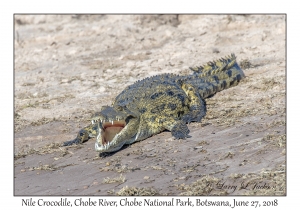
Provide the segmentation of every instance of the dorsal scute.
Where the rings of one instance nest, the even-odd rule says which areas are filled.
[[[221,58],[217,60],[207,62],[207,63],[202,66],[198,67],[190,67],[191,70],[195,72],[194,73],[195,75],[196,73],[199,78],[217,74],[220,72],[230,69],[231,67],[235,65],[236,61],[236,57],[235,54],[231,53],[233,54]]]

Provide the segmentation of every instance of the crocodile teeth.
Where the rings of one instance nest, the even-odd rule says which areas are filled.
[[[105,144],[107,145],[100,145],[97,143],[95,143],[95,149],[98,150],[107,150],[109,145]]]

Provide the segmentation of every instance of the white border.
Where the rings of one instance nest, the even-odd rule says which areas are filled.
[[[47,1],[39,1],[35,0],[27,1],[16,0],[1,4],[1,40],[1,80],[0,84],[1,96],[1,149],[2,147],[0,163],[1,165],[1,207],[8,208],[21,207],[21,201],[22,197],[14,197],[13,194],[13,14],[16,13],[287,13],[287,69],[287,93],[288,97],[287,106],[287,169],[287,197],[277,197],[280,201],[279,209],[289,206],[298,206],[298,199],[299,182],[297,178],[299,174],[299,166],[298,161],[299,157],[298,136],[299,109],[300,105],[298,100],[299,90],[299,79],[300,77],[298,48],[299,44],[299,14],[297,4],[293,2],[269,0],[261,1],[254,0],[250,1],[226,0],[194,1],[163,1],[159,0],[145,1],[138,0],[130,1],[115,0],[105,1],[94,1],[86,0],[79,4],[75,2],[57,0]],[[222,197],[223,200],[231,200],[235,198],[241,200],[251,200],[255,199],[260,201],[274,199],[271,197]],[[211,200],[220,200],[221,197],[207,197]],[[57,200],[59,197],[49,197],[48,200]],[[70,200],[75,200],[77,197],[69,197]],[[119,199],[115,197],[110,199]]]

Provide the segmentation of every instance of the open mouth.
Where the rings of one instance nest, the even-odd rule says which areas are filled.
[[[108,122],[103,122],[102,125],[103,131],[101,135],[102,137],[102,145],[105,145],[111,142],[118,133],[126,126],[126,122],[123,120],[119,120]]]
[[[91,122],[93,124],[97,124],[98,128],[97,136],[95,146],[95,150],[101,152],[109,152],[114,151],[118,149],[126,143],[127,136],[132,134],[130,132],[126,131],[126,127],[131,123],[137,121],[129,121],[132,117],[127,113],[119,112],[113,107],[107,106],[103,106],[100,112],[96,112],[93,117],[92,115]],[[124,137],[124,141],[122,141]]]

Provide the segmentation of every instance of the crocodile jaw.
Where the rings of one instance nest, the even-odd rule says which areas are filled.
[[[101,133],[102,141],[102,145],[104,145],[111,142],[116,135],[126,126],[126,122],[123,120],[119,121],[104,122],[102,125],[102,130],[103,132]]]
[[[110,142],[104,145],[99,144],[96,140],[95,147],[95,151],[101,153],[110,152],[114,152],[119,150],[126,144],[130,144],[128,143],[127,142],[127,141],[125,141],[121,142],[117,145],[113,143],[110,143]],[[133,142],[134,142],[135,138],[136,137],[132,137],[134,138],[128,139],[128,142]]]
[[[138,128],[139,120],[136,118],[130,120],[128,124],[125,125],[125,121],[117,121],[119,122],[114,121],[110,123],[104,122],[106,123],[100,123],[100,121],[98,125],[99,127],[99,131],[97,137],[97,139],[95,145],[95,149],[96,151],[101,153],[108,152],[113,152],[118,150],[125,144],[130,144],[134,142],[135,141]],[[112,126],[114,125],[120,125],[118,126]],[[124,125],[123,129],[122,125]]]

